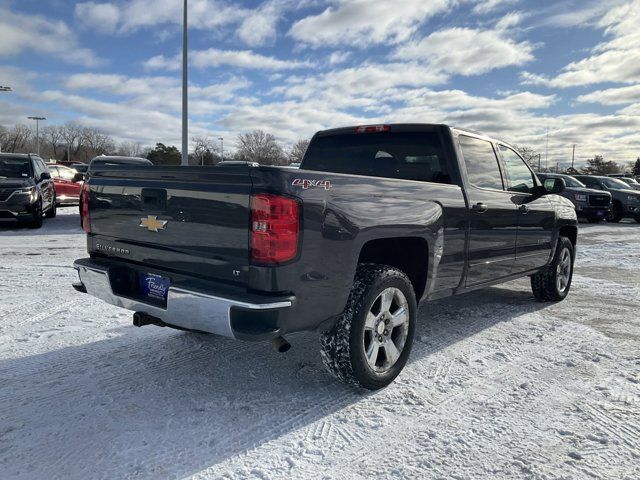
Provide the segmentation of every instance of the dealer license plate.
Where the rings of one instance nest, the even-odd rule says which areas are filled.
[[[167,296],[171,282],[170,279],[162,276],[150,273],[142,273],[140,277],[141,285],[141,291],[143,298],[150,300],[156,303],[166,303]]]

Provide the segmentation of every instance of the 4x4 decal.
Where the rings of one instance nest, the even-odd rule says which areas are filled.
[[[332,186],[330,180],[319,180],[299,179],[295,179],[291,182],[293,186],[301,186],[305,190],[311,188],[323,188],[328,191]]]

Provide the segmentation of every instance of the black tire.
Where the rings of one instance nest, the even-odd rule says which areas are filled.
[[[598,224],[596,223],[601,223],[603,219],[602,217],[587,217],[588,224],[589,223],[593,223]]]
[[[56,217],[57,213],[57,199],[54,197],[50,208],[45,215],[47,219],[51,219]]]
[[[346,383],[371,390],[377,390],[390,384],[403,369],[409,357],[414,338],[417,313],[417,304],[414,289],[408,277],[401,271],[390,266],[375,264],[362,264],[358,268],[346,307],[331,330],[322,333],[320,341],[322,359],[327,370],[340,380]],[[383,310],[383,294],[390,294],[392,297],[387,308]],[[368,342],[373,366],[368,362],[365,346]],[[400,314],[404,320],[397,326],[393,326],[394,318],[400,318]],[[374,318],[375,328],[367,327],[368,318]],[[380,312],[377,316],[373,313],[378,306]],[[396,357],[393,363],[389,360],[391,355]],[[384,314],[393,312],[391,316]]]
[[[608,221],[613,223],[617,223],[621,221],[623,217],[623,212],[622,205],[618,202],[613,202],[611,210],[607,219]]]
[[[38,229],[42,227],[43,221],[42,203],[41,199],[36,207],[36,211],[33,215],[32,219],[27,222],[27,227],[34,229]]]
[[[640,216],[635,216],[634,219],[637,223],[640,223]]]
[[[563,236],[559,237],[554,256],[550,264],[543,270],[531,276],[531,285],[533,293],[536,299],[540,301],[559,301],[564,300],[568,294],[571,286],[575,256],[573,245],[569,239]],[[568,271],[565,263],[568,259]],[[558,277],[562,276],[563,280]]]

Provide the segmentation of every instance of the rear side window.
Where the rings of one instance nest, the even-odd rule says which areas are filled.
[[[487,141],[463,135],[459,135],[459,141],[467,171],[469,182],[476,187],[502,190],[504,187],[501,173],[498,162],[492,143]]]
[[[389,132],[353,134],[348,133],[314,137],[309,147],[300,168],[311,170],[360,175],[442,183],[452,183],[440,136],[434,132]]]

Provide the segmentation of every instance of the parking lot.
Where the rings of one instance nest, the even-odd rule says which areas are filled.
[[[573,289],[566,301],[556,304],[535,303],[526,280],[421,306],[416,344],[409,364],[395,383],[380,392],[364,393],[336,383],[322,368],[315,334],[291,336],[292,351],[280,355],[267,344],[248,344],[215,337],[151,327],[133,328],[130,313],[74,291],[70,285],[75,279],[72,261],[86,254],[76,208],[66,208],[37,231],[0,224],[0,470],[4,478],[230,478],[325,478],[332,472],[346,478],[640,478],[640,225],[633,223],[581,225]]]

